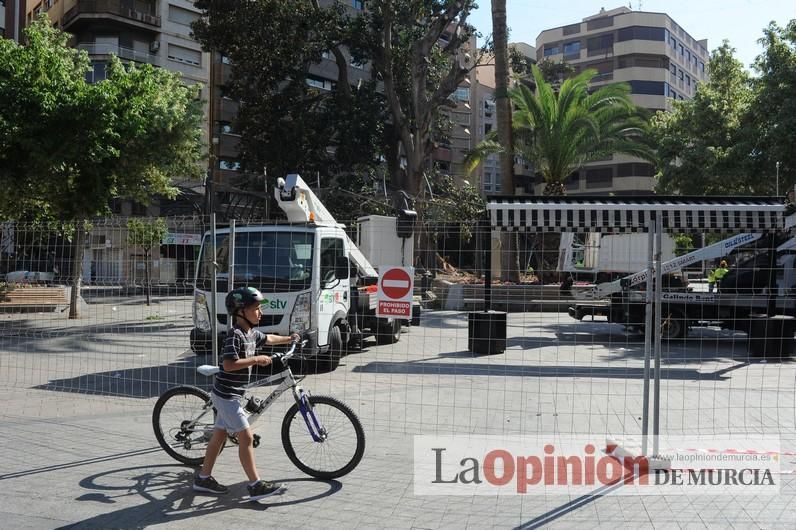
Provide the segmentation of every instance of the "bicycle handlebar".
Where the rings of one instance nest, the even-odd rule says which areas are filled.
[[[308,342],[308,340],[301,340],[297,341],[291,341],[289,349],[283,353],[279,353],[275,354],[270,357],[272,362],[279,360],[283,362],[283,363],[290,359],[294,354],[296,349],[299,345],[303,348]]]

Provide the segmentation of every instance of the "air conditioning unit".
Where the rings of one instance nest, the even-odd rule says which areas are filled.
[[[152,53],[156,53],[160,48],[160,42],[159,40],[155,40],[150,43],[150,50]]]

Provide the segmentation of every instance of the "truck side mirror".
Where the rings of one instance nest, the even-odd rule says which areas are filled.
[[[350,266],[349,259],[344,256],[337,256],[335,263],[335,275],[337,279],[347,279],[349,276]]]

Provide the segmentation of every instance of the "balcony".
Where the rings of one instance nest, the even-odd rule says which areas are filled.
[[[147,52],[143,52],[132,49],[111,44],[79,43],[76,49],[85,50],[91,56],[115,55],[121,59],[142,63],[146,63],[154,65],[158,65],[158,59],[156,55]]]
[[[63,29],[74,33],[81,27],[92,23],[97,20],[113,20],[122,24],[152,31],[161,27],[161,18],[154,14],[155,6],[154,1],[151,5],[151,12],[140,11],[122,4],[128,4],[119,0],[78,0],[75,6],[68,10],[62,19]]]

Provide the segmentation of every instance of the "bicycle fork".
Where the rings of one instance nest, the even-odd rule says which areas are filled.
[[[309,394],[299,387],[295,392],[295,397],[299,405],[299,409],[313,441],[318,442],[322,442],[326,440],[327,436],[327,431],[320,423],[309,400]]]

